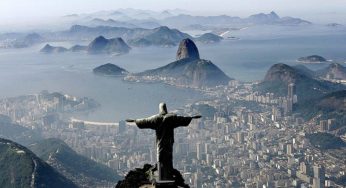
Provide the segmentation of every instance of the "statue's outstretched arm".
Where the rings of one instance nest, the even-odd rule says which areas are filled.
[[[146,128],[155,129],[157,125],[159,120],[159,116],[155,115],[147,118],[137,119],[127,119],[126,122],[133,123],[135,123],[138,127],[139,128],[143,129]]]
[[[175,127],[184,126],[188,126],[190,123],[192,119],[197,119],[203,117],[199,115],[195,115],[197,116],[176,116],[176,119],[174,120],[175,122],[173,123],[177,126]]]
[[[191,119],[198,119],[202,117],[201,115],[196,115],[191,117],[193,118]]]

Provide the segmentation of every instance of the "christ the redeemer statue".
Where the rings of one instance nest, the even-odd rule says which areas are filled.
[[[127,119],[126,122],[133,122],[141,129],[152,129],[156,131],[156,138],[157,156],[158,164],[157,168],[159,172],[159,180],[172,180],[174,172],[173,163],[173,159],[172,152],[173,154],[174,133],[174,129],[181,126],[188,126],[192,119],[196,119],[202,116],[180,116],[176,114],[167,112],[166,103],[159,103],[159,114],[147,118],[139,119]]]

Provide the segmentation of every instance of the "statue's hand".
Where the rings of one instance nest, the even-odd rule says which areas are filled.
[[[192,116],[193,119],[198,119],[202,117],[201,115],[195,115],[197,116]]]
[[[131,123],[135,122],[135,120],[133,119],[127,119],[124,121]]]

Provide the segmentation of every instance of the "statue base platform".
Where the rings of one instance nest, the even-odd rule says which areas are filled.
[[[172,180],[158,180],[158,177],[154,175],[156,171],[155,170],[154,166],[149,164],[145,164],[142,168],[137,168],[133,170],[132,170],[127,174],[123,180],[118,181],[117,186],[116,184],[115,188],[127,188],[131,187],[150,188],[178,188],[182,187],[185,188],[189,188],[189,186],[183,182],[185,181],[179,171],[175,170],[174,177]]]
[[[156,181],[154,184],[156,188],[177,188],[176,184],[174,180],[158,180],[160,181]]]

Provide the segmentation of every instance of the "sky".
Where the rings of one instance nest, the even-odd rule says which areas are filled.
[[[341,22],[346,20],[346,0],[0,0],[0,22],[5,23],[22,23],[39,21],[74,13],[87,13],[105,10],[114,10],[120,8],[127,8],[146,9],[159,11],[167,9],[185,9],[201,15],[210,15],[225,14],[233,16],[238,16],[245,17],[255,13],[275,11],[280,15],[287,16],[299,17],[316,22],[330,22],[334,20]]]

